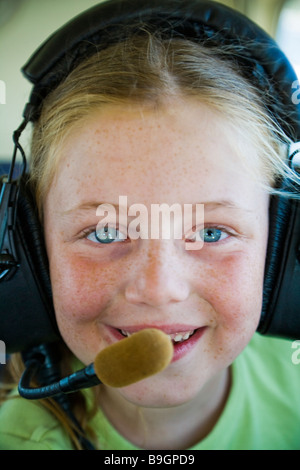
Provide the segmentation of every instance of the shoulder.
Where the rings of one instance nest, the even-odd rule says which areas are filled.
[[[269,370],[275,367],[277,372],[281,371],[282,374],[289,374],[294,375],[300,379],[300,345],[300,341],[296,341],[266,336],[256,333],[253,337],[247,348],[245,350],[245,358],[259,361],[259,365],[262,369]],[[298,349],[299,361],[296,360],[297,351],[294,349]],[[298,363],[299,367],[297,367]]]
[[[259,334],[255,334],[252,340],[237,361],[238,363],[237,372],[241,375],[249,397],[255,397],[255,406],[263,411],[268,412],[275,422],[275,416],[282,423],[288,421],[297,427],[297,433],[299,439],[300,414],[300,343],[293,341],[263,336]],[[299,360],[296,360],[298,352]]]
[[[225,408],[218,422],[213,430],[204,441],[197,445],[196,449],[249,450],[295,450],[300,448],[300,352],[299,356],[299,364],[295,359],[295,342],[263,336],[256,333],[245,349],[235,360],[231,367],[232,381],[231,388]]]
[[[0,408],[0,450],[65,450],[72,449],[72,445],[67,435],[58,421],[42,404],[37,401],[26,400],[15,394],[3,403]]]
[[[297,396],[299,396],[300,372],[300,342],[272,337],[263,336],[256,333],[248,346],[241,355],[240,362],[247,365],[247,369],[251,372],[252,377],[258,377],[261,383],[267,380],[279,384],[280,388],[286,388],[292,392],[294,388],[297,392]]]

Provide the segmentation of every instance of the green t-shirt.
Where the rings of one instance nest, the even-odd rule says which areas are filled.
[[[216,425],[207,437],[190,450],[300,450],[300,365],[298,360],[293,360],[297,351],[293,349],[291,341],[268,338],[255,334],[250,343],[232,365],[232,387],[225,407]],[[5,402],[0,409],[0,450],[54,450],[73,449],[70,440],[54,417],[36,401],[29,401],[22,398],[15,398]],[[99,409],[91,424],[98,437],[100,448],[110,450],[139,450],[118,433],[110,424]]]

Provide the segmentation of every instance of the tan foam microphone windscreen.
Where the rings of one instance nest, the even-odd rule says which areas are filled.
[[[115,343],[101,351],[96,357],[94,363],[94,367],[96,374],[102,383],[114,387],[123,387],[139,381],[163,370],[171,362],[173,355],[173,347],[172,342],[168,336],[160,330],[151,328],[137,332],[126,338]]]

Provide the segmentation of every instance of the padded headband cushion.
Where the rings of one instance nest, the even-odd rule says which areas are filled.
[[[45,41],[24,66],[22,70],[25,75],[34,85],[31,100],[35,110],[30,109],[32,121],[38,118],[41,102],[49,92],[57,86],[79,62],[82,58],[123,39],[131,33],[136,33],[143,24],[160,32],[167,37],[186,37],[194,41],[205,42],[206,46],[213,46],[220,43],[225,45],[238,44],[235,60],[241,65],[241,72],[272,99],[268,109],[278,120],[288,135],[295,141],[300,134],[300,123],[295,131],[295,122],[300,122],[300,110],[291,105],[292,90],[291,85],[297,78],[289,62],[273,40],[259,27],[241,14],[216,2],[196,0],[138,0],[108,0],[86,11],[72,20]],[[283,103],[290,111],[281,118],[277,102]],[[232,54],[229,60],[234,60]]]

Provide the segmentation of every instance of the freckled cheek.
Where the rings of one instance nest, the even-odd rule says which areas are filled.
[[[221,364],[225,367],[231,364],[247,345],[251,339],[257,328],[261,312],[262,298],[263,270],[257,266],[253,269],[253,261],[242,259],[233,258],[216,264],[206,272],[206,291],[202,290],[203,297],[211,307],[210,314],[210,328],[206,337],[206,351],[210,359],[215,364]]]
[[[216,262],[205,271],[202,283],[205,282],[205,291],[202,287],[204,299],[213,307],[216,325],[222,326],[225,329],[245,331],[255,329],[260,317],[262,301],[264,263],[255,257],[249,256],[234,255]]]
[[[62,317],[72,322],[90,322],[100,318],[105,307],[109,304],[116,294],[116,286],[118,275],[111,269],[109,269],[99,263],[96,263],[89,260],[83,260],[79,258],[74,258],[61,263],[53,262],[53,269],[50,268],[52,286],[55,309],[57,317]]]

